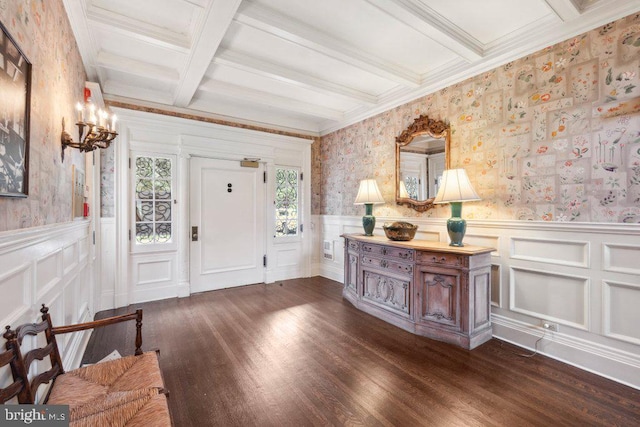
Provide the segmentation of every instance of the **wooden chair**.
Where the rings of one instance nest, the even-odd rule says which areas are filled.
[[[12,365],[12,374],[17,378],[22,378],[27,389],[19,400],[20,403],[34,403],[37,390],[42,384],[46,384],[65,373],[58,347],[56,337],[58,335],[86,330],[132,320],[136,320],[136,341],[135,356],[143,355],[141,348],[142,342],[142,309],[138,310],[134,313],[73,325],[57,327],[52,326],[51,318],[47,307],[43,304],[41,309],[42,317],[42,322],[22,325],[11,331],[8,326],[4,336],[7,341],[6,345],[7,349],[14,352],[16,356]],[[21,347],[25,336],[35,336],[44,332],[46,339],[46,346],[33,349],[22,355]],[[52,367],[44,372],[37,373],[31,380],[27,378],[32,363],[36,360],[42,360],[48,356]],[[108,365],[98,368],[93,368],[93,370],[110,368]]]
[[[15,350],[12,348],[0,353],[0,368],[11,364],[12,375],[15,380],[4,388],[0,388],[0,403],[3,404],[17,397],[18,401],[23,401],[28,400],[27,391],[21,372],[15,372],[14,367],[18,361],[18,360]],[[11,330],[8,325],[4,334],[5,338],[14,336],[15,332]]]
[[[41,310],[43,322],[21,325],[12,331],[8,325],[4,334],[7,351],[0,354],[0,361],[3,365],[10,364],[14,382],[1,391],[2,404],[16,396],[19,403],[35,404],[38,387],[52,381],[44,403],[69,405],[72,424],[76,421],[80,424],[94,425],[94,420],[110,420],[119,425],[126,425],[125,422],[145,422],[151,418],[159,421],[153,425],[172,425],[166,398],[167,393],[158,362],[158,352],[142,352],[142,310],[127,314],[75,325],[53,327],[47,307],[43,304]],[[110,325],[131,320],[136,320],[135,354],[118,359],[65,372],[55,336]],[[46,346],[27,351],[23,356],[21,349],[24,338],[42,333],[46,336]],[[33,362],[49,357],[51,367],[43,372],[36,373],[30,380],[28,373]]]

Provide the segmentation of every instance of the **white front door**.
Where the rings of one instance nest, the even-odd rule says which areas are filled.
[[[241,167],[239,161],[198,158],[192,158],[190,162],[190,208],[191,224],[190,271],[191,293],[199,292],[249,284],[264,282],[263,257],[265,253],[265,185],[263,181],[264,167],[261,163],[259,168]]]

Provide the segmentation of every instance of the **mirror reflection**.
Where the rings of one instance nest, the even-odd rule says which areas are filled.
[[[437,193],[439,184],[444,170],[449,167],[450,128],[448,123],[441,120],[434,120],[425,115],[421,115],[396,138],[396,203],[409,206],[418,211],[425,211],[433,207],[433,201]]]
[[[429,135],[420,135],[412,140],[410,144],[400,148],[400,197],[414,199],[412,200],[423,201],[435,197],[442,174],[445,169],[445,140],[433,138]]]

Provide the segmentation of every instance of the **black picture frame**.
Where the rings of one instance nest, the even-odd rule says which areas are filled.
[[[0,197],[27,197],[28,193],[29,142],[30,118],[31,64],[3,24],[0,21],[0,93],[3,93],[0,97]]]

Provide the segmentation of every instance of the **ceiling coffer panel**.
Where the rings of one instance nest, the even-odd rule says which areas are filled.
[[[269,0],[63,0],[90,80],[100,83],[105,99],[222,117],[228,120],[315,135],[321,135],[348,125],[525,55],[640,10],[640,1],[612,0]]]

